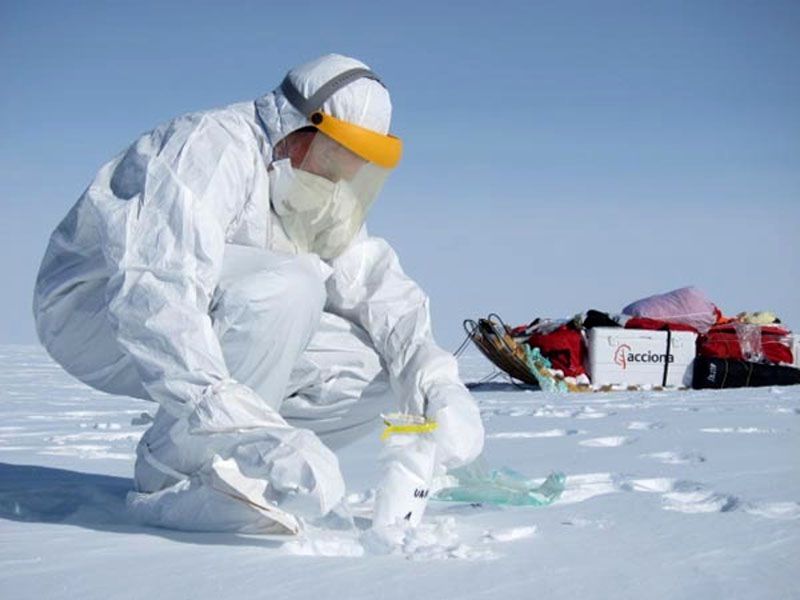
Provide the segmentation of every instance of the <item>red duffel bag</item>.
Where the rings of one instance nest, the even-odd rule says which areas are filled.
[[[776,326],[740,325],[730,323],[713,326],[707,334],[699,336],[697,344],[697,355],[709,357],[738,360],[765,360],[772,363],[793,364],[792,344],[789,330]]]
[[[582,333],[570,324],[565,324],[548,333],[534,333],[528,338],[527,342],[530,346],[539,348],[543,356],[549,359],[553,368],[563,371],[565,376],[574,377],[585,374],[584,361],[586,354],[586,346]]]
[[[629,329],[654,330],[684,331],[697,333],[697,329],[690,325],[678,322],[671,322],[643,317],[632,317],[625,322],[624,328]]]

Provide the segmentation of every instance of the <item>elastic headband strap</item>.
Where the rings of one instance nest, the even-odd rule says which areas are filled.
[[[354,81],[363,78],[374,80],[383,85],[378,76],[370,70],[365,68],[355,68],[346,71],[334,77],[323,85],[308,99],[303,96],[287,75],[281,84],[280,89],[292,105],[301,113],[308,116],[321,109],[322,105],[337,91]]]

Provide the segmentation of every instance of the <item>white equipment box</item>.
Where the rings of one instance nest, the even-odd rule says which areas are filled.
[[[793,365],[794,367],[800,369],[800,334],[794,334],[793,339],[792,350],[794,362]]]
[[[615,385],[636,386],[652,386],[691,387],[693,361],[696,354],[696,334],[692,332],[660,331],[597,327],[589,330],[587,337],[589,362],[588,370],[593,386]]]

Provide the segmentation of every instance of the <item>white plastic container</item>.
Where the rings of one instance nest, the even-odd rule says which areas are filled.
[[[373,519],[373,528],[417,526],[421,520],[428,502],[435,464],[436,445],[432,435],[423,431],[395,432],[386,437],[379,459],[381,464],[382,476],[376,496]],[[406,415],[383,416],[387,425],[405,427],[418,427],[425,422]]]
[[[671,332],[667,351],[668,335],[666,331],[657,331],[599,327],[589,330],[587,337],[589,362],[587,367],[593,386],[617,385],[632,386],[652,386],[689,387],[691,383],[693,362],[696,354],[696,334],[691,332]]]

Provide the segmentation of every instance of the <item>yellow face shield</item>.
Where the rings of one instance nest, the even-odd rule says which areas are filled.
[[[388,134],[383,134],[336,118],[321,111],[317,111],[310,116],[310,121],[317,129],[356,155],[369,162],[386,169],[393,169],[398,163],[402,154],[402,141],[398,137]]]

